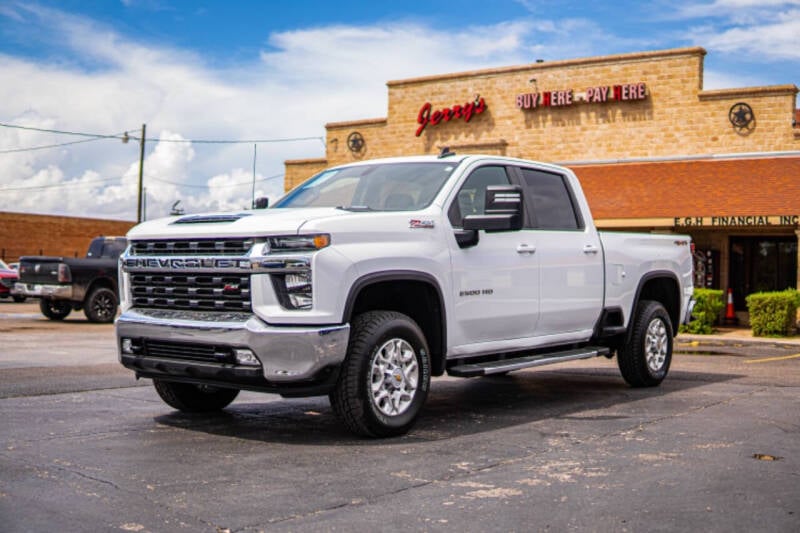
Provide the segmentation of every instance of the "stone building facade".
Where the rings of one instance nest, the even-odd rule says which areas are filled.
[[[287,191],[326,167],[360,160],[402,155],[437,154],[444,146],[455,152],[496,154],[557,163],[573,168],[584,185],[597,225],[603,229],[689,233],[696,244],[696,285],[733,290],[737,311],[745,310],[744,297],[751,292],[800,286],[798,240],[800,236],[800,129],[794,84],[714,90],[703,90],[704,48],[688,48],[546,62],[401,80],[388,82],[388,116],[328,124],[325,158],[286,161],[285,187]]]

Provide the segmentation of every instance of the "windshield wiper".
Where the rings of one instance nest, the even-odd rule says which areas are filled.
[[[337,206],[336,209],[354,212],[364,212],[375,211],[371,207],[363,205],[353,205],[349,206]]]

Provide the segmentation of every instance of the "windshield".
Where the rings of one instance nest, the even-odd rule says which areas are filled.
[[[418,210],[428,206],[451,174],[456,165],[451,162],[425,162],[423,163],[388,163],[342,167],[324,171],[305,182],[276,203],[273,208],[298,207],[338,207],[344,209],[362,211],[395,211]]]
[[[11,270],[11,267],[8,265],[2,260],[0,260],[0,269]]]

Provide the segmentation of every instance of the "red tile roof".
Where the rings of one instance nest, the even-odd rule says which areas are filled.
[[[580,179],[595,219],[680,217],[697,216],[792,215],[800,214],[800,157],[791,157],[634,163],[593,165],[576,165],[571,168]]]

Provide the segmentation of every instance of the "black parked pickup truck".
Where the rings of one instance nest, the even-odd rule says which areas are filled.
[[[84,259],[41,256],[24,256],[20,258],[19,274],[20,278],[15,287],[18,294],[26,296],[40,298],[40,309],[45,316],[52,320],[62,320],[73,310],[83,309],[88,321],[100,323],[112,323],[115,317],[119,300],[118,283],[118,257],[125,250],[127,243],[125,237],[95,237],[91,243]]]

